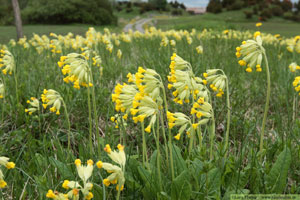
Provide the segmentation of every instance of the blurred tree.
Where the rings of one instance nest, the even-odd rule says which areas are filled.
[[[206,9],[207,12],[215,13],[219,13],[222,12],[222,5],[220,0],[210,0],[208,5]]]
[[[78,23],[82,23],[98,25],[112,24],[117,23],[117,18],[113,14],[111,3],[107,0],[44,0],[28,0],[27,7],[23,10],[24,18],[27,23],[57,24]]]
[[[13,9],[14,13],[15,22],[17,33],[17,38],[18,40],[23,37],[22,22],[20,11],[20,9],[19,5],[18,0],[12,0]]]
[[[161,10],[165,10],[166,9],[167,1],[168,0],[149,0],[148,2],[154,6],[157,8],[155,9]]]

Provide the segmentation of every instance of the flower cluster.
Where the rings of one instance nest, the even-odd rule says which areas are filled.
[[[117,54],[117,56],[120,60],[122,57],[122,53],[121,49],[118,49]]]
[[[210,88],[215,92],[217,97],[222,97],[223,93],[224,95],[225,86],[227,79],[226,75],[222,74],[217,74],[217,72],[221,70],[217,69],[209,69],[211,70],[207,70],[203,75],[206,81],[205,82],[206,84],[210,84]]]
[[[299,92],[299,96],[300,94],[300,76],[299,76],[295,77],[295,78],[293,82],[293,86],[295,87],[295,91],[298,92]]]
[[[31,97],[30,100],[27,100],[27,103],[33,107],[25,109],[25,112],[29,114],[29,115],[33,115],[31,114],[39,110],[39,100],[37,98],[33,97]]]
[[[191,114],[195,114],[197,118],[202,120],[200,120],[197,124],[197,125],[201,125],[207,123],[210,118],[212,117],[212,113],[213,111],[212,107],[210,103],[206,102],[204,97],[200,97],[196,102],[195,101],[191,110]],[[203,119],[200,118],[205,118]]]
[[[203,54],[203,47],[200,45],[196,47],[196,50],[198,54]]]
[[[80,86],[87,87],[93,87],[90,68],[86,59],[86,57],[80,54],[76,53],[71,53],[66,56],[61,56],[59,63],[58,61],[58,66],[63,69],[62,70],[63,75],[68,75],[62,80],[67,83],[71,82],[73,83],[73,87],[80,90]]]
[[[117,145],[119,151],[111,150],[110,144],[109,146],[108,143],[104,149],[107,153],[111,160],[118,164],[119,166],[104,162],[100,161],[99,160],[96,164],[98,168],[102,168],[111,174],[106,178],[103,180],[103,184],[108,187],[111,184],[117,184],[116,189],[122,191],[124,188],[125,179],[124,175],[125,171],[126,157],[124,150],[124,146],[120,144]]]
[[[242,59],[238,61],[239,65],[244,66],[246,66],[246,71],[248,72],[252,72],[252,70],[255,66],[257,72],[261,72],[262,71],[261,64],[263,55],[262,55],[265,50],[264,49],[262,45],[262,40],[259,32],[257,33],[255,33],[255,40],[251,40],[243,41],[241,46],[240,46],[236,48],[236,57],[238,58],[243,57]]]
[[[124,121],[127,120],[128,116],[128,114],[126,114],[122,116],[119,114],[117,114],[113,116],[109,119],[116,124],[115,127],[116,129],[119,128],[119,124],[123,124],[125,128],[127,125],[128,124]]]
[[[63,100],[60,94],[56,91],[52,89],[47,90],[45,88],[42,95],[41,96],[41,97],[43,104],[42,104],[45,110],[48,106],[53,106],[50,109],[51,112],[55,112],[57,116],[58,115],[60,114],[60,110],[61,106]]]
[[[176,90],[172,92],[172,93],[175,98],[174,97],[174,102],[178,103],[179,104],[183,104],[183,102],[188,103],[190,102],[190,98],[192,95],[195,100],[197,96],[197,95],[205,89],[204,85],[202,84],[204,83],[202,79],[194,76],[191,65],[180,57],[174,53],[171,58],[171,63],[169,67],[170,69],[170,74],[168,77],[168,81],[170,82],[168,85],[168,89],[174,88]]]
[[[53,192],[53,190],[48,190],[47,194],[46,195],[47,198],[51,198],[57,200],[66,200],[69,198],[75,200],[79,200],[80,195],[80,191],[85,199],[89,200],[93,198],[93,193],[89,191],[91,191],[93,187],[93,184],[87,180],[91,177],[93,171],[94,165],[93,167],[94,163],[92,160],[88,160],[86,166],[83,166],[80,159],[76,159],[75,162],[76,167],[78,175],[82,181],[83,185],[82,187],[79,182],[75,181],[64,180],[62,187],[67,190],[69,190],[66,194],[57,192]]]
[[[294,62],[290,64],[289,67],[290,71],[292,72],[296,72],[296,70],[300,70],[300,66],[298,65],[296,65],[298,64]]]
[[[62,37],[60,34],[59,36],[54,33],[50,33],[50,36],[56,38],[51,40],[50,39],[50,44],[49,46],[51,50],[51,51],[53,54],[58,53],[56,54],[62,53],[62,48],[63,42]]]
[[[176,136],[173,137],[177,140],[180,140],[181,134],[186,130],[187,135],[189,135],[192,127],[192,123],[190,118],[184,114],[179,112],[175,112],[175,113],[168,112],[167,115],[168,122],[168,126],[171,130],[174,126],[178,126],[180,127],[178,132]]]
[[[130,84],[117,84],[112,95],[112,101],[115,102],[115,107],[116,111],[120,111],[126,114],[122,117],[127,117],[129,113],[133,116],[132,118],[135,123],[140,122],[144,122],[144,118],[151,117],[149,125],[145,129],[146,132],[151,133],[151,126],[155,123],[156,119],[156,115],[162,107],[162,99],[160,96],[160,90],[163,86],[162,82],[160,77],[155,70],[149,69],[145,69],[139,66],[138,72],[134,74],[128,73],[127,77]]]
[[[2,72],[5,76],[8,73],[10,76],[14,72],[16,67],[14,58],[12,54],[7,50],[5,50],[1,49],[0,52],[0,70],[2,67],[6,67],[3,69],[2,68]]]
[[[296,36],[292,39],[288,39],[287,42],[287,49],[290,53],[291,52],[297,51],[295,52],[300,53],[300,35]]]
[[[112,95],[112,101],[115,102],[115,109],[117,112],[121,112],[120,111],[127,114],[129,113],[131,108],[132,108],[132,103],[135,98],[135,97],[138,92],[138,90],[136,86],[134,85],[129,85],[125,83],[123,85],[119,84],[116,85],[114,91],[114,92]]]
[[[6,167],[8,169],[13,169],[15,167],[15,163],[13,162],[8,162],[9,160],[9,158],[5,157],[0,157],[0,167],[1,165]],[[4,176],[2,171],[0,168],[0,188],[2,188],[6,187],[7,183],[4,180]]]

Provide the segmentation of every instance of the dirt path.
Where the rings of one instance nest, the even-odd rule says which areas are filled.
[[[134,31],[138,31],[142,33],[144,33],[144,29],[143,26],[148,23],[152,21],[154,19],[151,17],[147,18],[144,18],[137,20],[133,23],[130,23],[125,26],[123,30],[124,32],[128,32],[130,29]]]

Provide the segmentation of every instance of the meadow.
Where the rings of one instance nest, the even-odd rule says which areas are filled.
[[[230,199],[230,194],[300,194],[300,159],[299,81],[297,77],[300,47],[299,36],[290,38],[252,31],[221,30],[170,30],[164,31],[151,27],[144,32],[114,33],[108,29],[98,32],[91,27],[84,36],[74,34],[62,35],[51,34],[13,41],[1,45],[0,111],[1,115],[0,126],[0,166],[0,199],[191,199]],[[254,29],[261,30],[253,24]]]

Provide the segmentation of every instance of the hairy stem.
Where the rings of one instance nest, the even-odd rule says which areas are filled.
[[[260,155],[260,160],[262,160],[263,143],[264,135],[265,126],[267,118],[267,115],[269,107],[270,94],[271,86],[270,75],[268,62],[267,57],[265,53],[265,51],[263,51],[263,54],[266,66],[267,80],[267,92],[265,108],[264,112],[262,125],[260,137],[260,151],[259,149]]]

